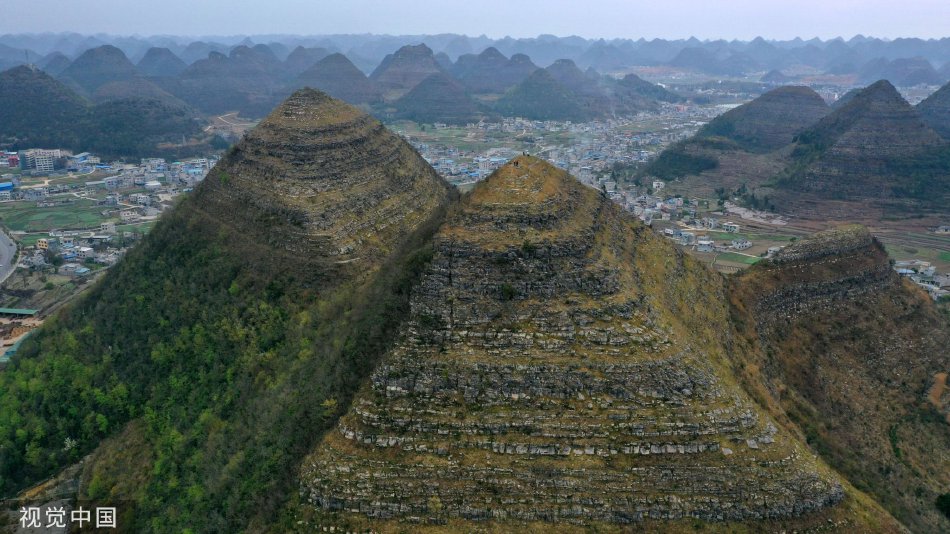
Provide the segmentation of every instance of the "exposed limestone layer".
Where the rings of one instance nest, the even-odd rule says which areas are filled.
[[[408,327],[334,431],[303,465],[303,492],[313,505],[329,511],[353,512],[375,520],[397,519],[442,522],[454,519],[627,523],[647,519],[699,518],[710,521],[797,517],[841,501],[844,491],[797,442],[778,429],[735,384],[727,363],[728,321],[720,279],[645,229],[596,192],[539,159],[518,157],[476,188],[436,234],[434,259],[413,298]]]
[[[864,228],[854,226],[823,232],[788,247],[774,260],[759,263],[734,281],[733,302],[737,313],[751,330],[745,335],[761,343],[760,360],[742,364],[752,383],[761,383],[831,465],[878,500],[891,514],[915,532],[945,532],[950,524],[932,504],[950,481],[950,396],[940,384],[950,369],[950,328],[927,296],[894,273],[883,248]]]
[[[247,135],[212,172],[199,192],[199,206],[249,239],[247,243],[267,246],[277,257],[258,258],[249,250],[248,260],[280,265],[281,269],[306,272],[308,267],[319,266],[325,269],[367,269],[392,252],[403,240],[447,203],[449,188],[410,146],[382,126],[379,122],[355,108],[310,88],[296,92]]]

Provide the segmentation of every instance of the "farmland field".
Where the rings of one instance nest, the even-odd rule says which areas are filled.
[[[0,204],[0,223],[10,230],[16,232],[46,232],[57,229],[73,230],[94,228],[104,221],[115,220],[102,214],[106,207],[97,205],[93,202],[88,200],[79,200],[72,203],[59,205],[52,207],[38,207],[36,202],[32,201],[10,202]]]
[[[722,253],[717,256],[716,261],[725,261],[750,265],[756,263],[762,259],[761,257],[748,256],[730,252]]]

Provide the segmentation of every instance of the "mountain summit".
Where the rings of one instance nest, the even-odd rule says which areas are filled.
[[[695,518],[709,521],[796,518],[833,507],[846,497],[842,486],[791,434],[781,429],[738,387],[729,362],[728,315],[718,278],[620,210],[604,196],[542,160],[522,155],[504,166],[475,188],[435,234],[433,259],[412,299],[409,323],[337,427],[304,464],[303,485],[311,503],[327,511],[355,512],[371,523],[352,523],[360,528],[392,519],[440,523],[453,520],[568,522],[581,525]]]
[[[887,80],[881,80],[853,95],[848,101],[798,136],[793,154],[794,161],[783,178],[783,184],[796,190],[819,193],[837,198],[858,198],[871,196],[881,198],[908,197],[927,202],[940,202],[950,194],[950,159],[948,142],[926,125],[917,112]]]
[[[390,343],[391,333],[408,311],[408,288],[426,257],[424,245],[454,193],[407,143],[359,110],[312,89],[295,92],[230,151],[188,198],[164,215],[147,237],[59,320],[33,335],[20,360],[0,372],[4,402],[0,408],[0,489],[5,496],[83,459],[81,466],[64,475],[79,499],[113,496],[136,501],[136,510],[124,519],[127,531],[236,532],[274,521],[279,508],[296,489],[294,475],[303,456],[336,417],[330,407],[346,402]],[[29,382],[62,384],[61,388],[19,388]],[[60,410],[64,403],[89,416],[76,417]],[[40,379],[62,373],[75,377],[67,382]],[[73,435],[81,445],[66,451],[62,442]],[[23,423],[17,438],[8,422],[19,418]]]

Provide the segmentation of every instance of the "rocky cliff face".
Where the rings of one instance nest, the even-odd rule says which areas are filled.
[[[708,521],[796,518],[833,507],[846,497],[843,488],[795,439],[779,428],[737,387],[728,365],[729,328],[721,281],[628,217],[601,195],[539,159],[520,156],[499,170],[467,196],[435,236],[435,255],[412,299],[411,315],[396,347],[387,354],[347,414],[303,466],[303,493],[314,507],[381,524],[389,520],[443,523],[447,521],[544,521],[583,525],[695,518]]]
[[[934,506],[935,497],[946,490],[950,452],[950,429],[945,379],[950,366],[950,329],[926,296],[893,273],[884,250],[863,227],[847,227],[825,232],[788,247],[772,261],[761,262],[734,281],[733,301],[737,322],[748,327],[747,337],[761,343],[760,359],[742,364],[752,383],[764,384],[764,394],[781,406],[817,451],[859,488],[869,492],[898,519],[917,532],[947,531],[950,525]]]
[[[381,123],[355,108],[314,89],[302,89],[290,97],[230,151],[197,193],[200,207],[247,239],[249,248],[255,243],[269,247],[268,255],[248,257],[252,264],[304,273],[360,271],[376,265],[447,201],[448,187],[410,146],[383,127]]]
[[[409,292],[428,257],[426,244],[455,194],[409,145],[356,108],[308,88],[291,96],[229,152],[195,191],[163,216],[149,235],[95,286],[32,336],[19,353],[25,365],[11,362],[0,375],[0,421],[7,422],[28,411],[31,431],[15,445],[10,424],[0,424],[0,489],[5,497],[80,461],[77,499],[104,497],[134,503],[135,512],[123,516],[123,529],[133,532],[160,531],[230,532],[259,531],[278,522],[279,508],[296,489],[297,467],[339,415],[322,406],[345,405],[392,342],[409,309]],[[60,410],[63,405],[82,413],[101,414],[96,434],[83,430],[84,421]],[[54,367],[64,369],[61,388],[46,378]],[[82,436],[80,446],[64,451],[66,436]],[[47,383],[45,388],[19,388],[13,384]],[[40,461],[24,460],[30,450]]]

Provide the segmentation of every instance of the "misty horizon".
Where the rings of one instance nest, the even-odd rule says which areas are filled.
[[[68,16],[50,16],[63,12],[63,4],[55,0],[12,0],[0,24],[0,34],[18,34],[74,32],[85,35],[209,37],[262,36],[383,35],[400,36],[454,34],[492,38],[529,38],[541,35],[578,36],[587,39],[687,39],[693,36],[700,40],[751,40],[759,36],[771,41],[818,38],[824,40],[865,36],[889,40],[904,38],[937,39],[945,37],[950,17],[950,5],[936,0],[918,0],[901,4],[880,0],[803,0],[778,4],[743,0],[731,0],[712,5],[692,0],[671,0],[660,5],[616,0],[596,0],[581,2],[528,0],[515,7],[499,0],[489,0],[476,3],[421,0],[412,3],[357,0],[343,4],[329,3],[305,3],[294,0],[274,0],[263,6],[253,0],[207,0],[199,5],[181,0],[167,0],[142,17],[143,6],[117,0],[78,0],[69,3]]]

